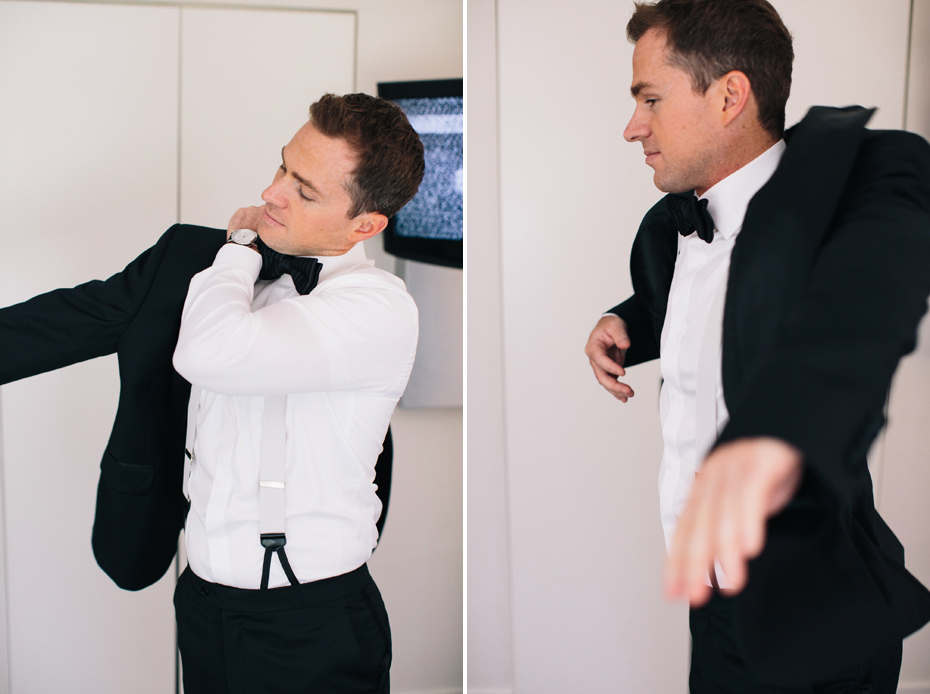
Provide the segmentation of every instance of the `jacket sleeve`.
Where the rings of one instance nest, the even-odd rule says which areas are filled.
[[[0,383],[10,382],[115,352],[122,334],[136,313],[149,290],[160,262],[177,227],[168,230],[154,246],[145,251],[123,270],[104,281],[96,280],[68,289],[59,289],[35,297],[19,304],[0,309]]]
[[[627,332],[630,339],[630,346],[627,350],[624,361],[624,367],[628,367],[659,358],[659,346],[656,341],[652,324],[647,311],[638,297],[635,293],[625,301],[607,311],[621,318],[627,326]]]
[[[738,401],[731,406],[731,417],[717,444],[744,437],[770,436],[786,440],[803,452],[808,469],[847,505],[855,498],[857,480],[869,446],[884,422],[882,411],[894,372],[901,358],[915,348],[918,323],[925,312],[930,291],[930,146],[922,138],[903,132],[888,132],[866,140],[833,224],[811,268],[800,300],[782,323],[778,335],[762,364],[750,375]]]
[[[661,198],[646,214],[637,232],[630,254],[630,273],[634,291],[633,296],[608,311],[622,318],[626,324],[631,345],[627,351],[624,366],[628,367],[660,357],[659,341],[677,254],[678,233],[667,207],[665,198]]]

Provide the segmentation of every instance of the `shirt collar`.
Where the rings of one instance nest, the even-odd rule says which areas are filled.
[[[322,266],[320,273],[319,281],[322,281],[349,268],[367,262],[367,257],[364,250],[363,243],[359,242],[344,254],[336,256],[315,256]]]
[[[707,190],[701,198],[708,200],[708,211],[713,219],[717,229],[725,238],[729,239],[738,234],[741,229],[748,205],[752,198],[769,180],[777,168],[786,148],[785,140],[781,139],[756,158],[735,172],[731,174]]]

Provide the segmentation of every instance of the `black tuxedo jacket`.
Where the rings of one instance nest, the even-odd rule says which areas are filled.
[[[177,224],[121,272],[104,281],[93,281],[71,289],[58,289],[0,311],[0,384],[117,352],[121,387],[116,419],[102,460],[91,545],[99,565],[122,589],[139,590],[157,581],[167,570],[176,552],[179,533],[185,522],[188,506],[182,491],[188,405],[191,385],[173,369],[172,358],[177,343],[183,306],[192,276],[211,265],[226,237],[224,230]],[[390,486],[392,443],[389,429],[376,468],[377,493],[382,502],[379,533],[386,516]]]
[[[804,453],[805,476],[795,500],[769,523],[765,550],[750,566],[750,581],[738,599],[739,628],[748,660],[764,678],[782,682],[817,681],[898,642],[930,620],[930,593],[904,569],[903,547],[875,510],[865,453],[884,423],[883,409],[897,363],[916,345],[916,330],[930,294],[930,147],[922,138],[905,132],[865,130],[872,111],[856,107],[841,109],[814,107],[804,120],[785,134],[788,147],[774,176],[751,200],[731,258],[723,325],[723,388],[730,419],[716,444],[752,436],[772,436],[791,443]],[[631,250],[633,297],[611,310],[626,321],[631,340],[626,366],[657,358],[677,250],[677,231],[663,199],[645,216]]]
[[[114,426],[102,460],[91,545],[100,566],[122,588],[136,590],[152,584],[164,574],[176,552],[179,533],[184,524],[188,506],[182,490],[187,408],[191,385],[174,371],[171,360],[177,342],[182,308],[192,276],[211,265],[226,236],[224,231],[176,224],[159,241],[119,273],[104,281],[93,281],[74,288],[56,290],[0,311],[0,383],[5,383],[103,355],[118,353],[121,386],[119,404]]]

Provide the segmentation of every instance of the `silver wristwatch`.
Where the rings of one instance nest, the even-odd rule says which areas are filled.
[[[253,249],[258,250],[256,243],[255,242],[258,237],[258,233],[250,229],[239,229],[232,232],[226,243],[234,243],[240,245],[252,247]]]

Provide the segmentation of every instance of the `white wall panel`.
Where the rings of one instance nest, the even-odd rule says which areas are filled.
[[[567,16],[555,1],[498,0],[501,237],[509,507],[512,544],[514,691],[541,694],[582,691],[594,694],[619,691],[684,692],[688,647],[685,609],[662,602],[659,580],[664,549],[657,510],[656,478],[661,450],[657,413],[658,373],[655,363],[634,370],[630,378],[637,395],[626,407],[609,397],[594,380],[582,349],[599,314],[629,294],[628,251],[640,218],[659,196],[643,166],[640,150],[622,141],[622,130],[630,113],[631,47],[621,35],[631,7],[608,0],[575,3]]]
[[[513,687],[509,536],[507,514],[507,484],[503,412],[501,284],[498,159],[497,9],[495,0],[470,0],[468,6],[469,49],[468,114],[468,316],[469,328],[467,393],[469,406],[468,434],[468,682],[470,691],[505,694]]]
[[[182,17],[181,219],[186,223],[223,228],[238,207],[262,204],[260,194],[271,182],[281,161],[280,150],[307,120],[309,105],[327,91],[342,94],[354,91],[355,17],[354,13],[298,12],[276,12],[253,10],[219,10],[183,8]]]
[[[419,318],[419,329],[416,360],[403,396],[399,402],[399,407],[408,409],[423,408],[463,408],[463,375],[464,357],[463,330],[464,272],[458,269],[405,260],[397,263],[397,274],[404,281],[408,291],[417,303]]]
[[[396,410],[392,419],[395,453],[390,505],[382,539],[368,564],[383,596],[390,620],[394,653],[391,676],[391,691],[400,694],[454,694],[462,691],[463,597],[461,587],[463,555],[460,539],[463,533],[461,455],[463,439],[462,412],[460,408]]]
[[[795,58],[792,90],[787,109],[787,122],[789,126],[801,119],[811,105],[845,106],[854,104],[879,108],[868,127],[899,129],[903,127],[904,90],[906,78],[910,0],[771,0],[794,38]]]
[[[178,10],[169,8],[5,2],[0,4],[0,205],[5,211],[0,224],[0,301],[5,306],[47,290],[113,274],[156,239],[176,219]],[[10,648],[10,690],[15,694],[54,692],[173,692],[174,649],[173,574],[141,594],[122,591],[97,567],[89,547],[99,463],[115,413],[118,389],[116,358],[109,357],[3,387],[3,451]]]

